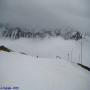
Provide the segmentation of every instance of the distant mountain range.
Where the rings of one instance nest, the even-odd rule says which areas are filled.
[[[41,38],[42,39],[46,37],[61,37],[65,39],[66,40],[70,39],[77,40],[81,39],[82,37],[82,35],[80,31],[76,30],[70,28],[65,30],[59,29],[51,30],[47,29],[43,29],[39,31],[35,31],[31,29],[32,30],[27,30],[26,28],[16,27],[11,27],[10,25],[4,24],[0,24],[0,36],[13,39],[26,38]]]

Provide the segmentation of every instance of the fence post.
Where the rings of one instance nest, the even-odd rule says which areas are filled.
[[[82,37],[81,39],[81,65],[82,63]]]

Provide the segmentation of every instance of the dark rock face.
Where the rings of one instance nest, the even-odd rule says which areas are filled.
[[[8,37],[14,39],[18,39],[22,37],[25,38],[45,38],[47,36],[54,37],[52,36],[60,37],[60,36],[64,38],[66,40],[71,39],[75,40],[79,40],[82,39],[82,34],[81,33],[77,31],[78,32],[69,32],[61,33],[59,30],[58,32],[54,31],[46,31],[31,33],[33,32],[25,32],[23,31],[19,28],[14,28],[16,29],[11,29],[3,31],[2,36],[4,37]]]
[[[0,45],[0,51],[12,52],[11,51],[13,50],[11,50],[6,47],[2,45],[1,47]]]
[[[61,37],[65,39],[66,40],[71,39],[75,40],[79,40],[82,39],[82,34],[78,31],[68,30],[64,31],[61,29],[50,30],[46,29],[43,30],[43,28],[41,31],[35,32],[32,30],[27,31],[26,29],[22,30],[22,28],[18,27],[14,27],[14,28],[7,26],[3,26],[1,27],[0,28],[1,29],[4,27],[4,29],[2,33],[2,36],[8,38],[14,39],[25,38],[41,38],[42,39],[48,36],[49,37],[54,37],[52,36],[57,37]]]
[[[17,39],[21,37],[30,37],[31,33],[25,32],[21,30],[21,29],[17,27],[17,28],[12,29],[8,29],[4,31],[3,30],[2,36],[7,37],[14,39]]]
[[[79,66],[89,71],[90,73],[90,67],[84,65],[79,63],[77,63]]]
[[[77,40],[82,39],[82,34],[81,33],[77,31],[74,35],[71,36],[71,39]]]

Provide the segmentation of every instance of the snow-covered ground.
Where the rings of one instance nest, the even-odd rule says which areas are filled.
[[[50,59],[38,58],[27,55],[25,55],[13,52],[11,53],[9,53],[1,51],[0,54],[0,85],[4,87],[5,86],[16,86],[20,88],[17,90],[89,90],[90,88],[90,72],[87,71],[81,68],[80,67],[73,63],[71,63],[62,59]]]
[[[16,40],[4,39],[0,39],[0,45],[3,45],[10,49],[14,50],[14,52],[10,52],[10,53],[2,51],[0,51],[0,87],[11,86],[15,86],[19,87],[19,90],[89,90],[90,88],[90,72],[80,67],[74,63],[72,62],[80,62],[80,41],[69,40],[65,40],[61,38],[48,38],[41,40],[31,39],[27,39],[23,38],[21,39]],[[90,39],[86,40],[83,40],[83,64],[89,66],[90,66],[90,55],[89,57],[90,49]],[[19,53],[26,53],[26,55],[22,54]],[[38,55],[38,59],[37,57]]]
[[[38,39],[37,40],[35,39],[27,39],[23,38],[15,40],[4,39],[0,39],[0,45],[4,45],[11,49],[16,51],[17,52],[23,52],[28,54],[29,55],[37,57],[35,56],[37,56],[45,58],[56,58],[56,56],[58,56],[63,59],[66,60],[68,60],[74,62],[79,62],[80,64],[81,60],[81,41],[68,40],[64,40],[64,39],[59,37],[57,38],[47,38],[42,40]],[[89,57],[90,49],[90,39],[86,40],[83,40],[83,64],[90,67],[90,55]]]

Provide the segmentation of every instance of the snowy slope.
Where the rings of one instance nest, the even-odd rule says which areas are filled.
[[[70,54],[73,49],[73,54],[76,54],[76,51],[78,55],[79,53],[80,46],[76,41],[72,40],[63,40],[65,39],[58,37],[60,38],[46,38],[42,40],[38,39],[24,39],[24,38],[16,40],[4,39],[0,39],[0,45],[4,45],[13,50],[20,52],[24,52],[33,56],[38,56],[48,58],[56,58],[56,56],[59,56],[66,59],[68,58],[67,55],[69,52]],[[78,56],[77,57],[78,59]]]
[[[14,53],[9,53],[1,51],[0,54],[0,85],[5,86],[18,86],[19,88],[19,90],[89,90],[90,88],[90,73],[87,71],[74,64],[69,62],[62,59],[63,60],[57,59],[49,59],[39,58],[33,57],[29,55],[23,55],[18,53],[12,52]]]
[[[57,38],[46,38],[42,40],[38,39],[28,39],[22,38],[17,40],[1,39],[0,40],[0,45],[4,45],[11,49],[16,51],[17,52],[23,52],[29,55],[37,57],[35,56],[37,56],[45,58],[56,58],[56,56],[58,56],[65,60],[68,60],[74,62],[79,62],[80,64],[81,53],[80,51],[81,47],[80,42],[82,41],[67,40],[63,40],[65,39],[59,37]],[[83,41],[83,64],[90,67],[90,55],[89,57],[90,49],[90,39],[86,40],[88,41],[84,40]]]

